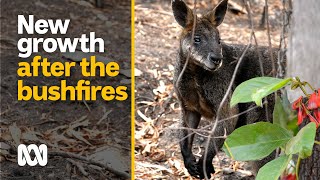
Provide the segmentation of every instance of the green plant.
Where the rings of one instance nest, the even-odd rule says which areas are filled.
[[[311,156],[314,144],[320,144],[315,140],[316,130],[320,123],[320,89],[316,90],[307,82],[301,82],[299,78],[293,78],[281,79],[269,77],[257,77],[244,82],[237,87],[234,92],[231,99],[231,107],[239,103],[255,102],[258,106],[262,106],[262,99],[284,87],[290,85],[292,90],[299,88],[304,92],[305,96],[297,99],[291,106],[286,96],[281,98],[277,95],[273,113],[273,123],[265,122],[260,122],[240,127],[228,136],[224,143],[223,149],[229,157],[235,160],[248,161],[261,159],[267,156],[279,147],[281,151],[279,157],[264,165],[258,172],[256,179],[267,180],[275,180],[279,178],[287,168],[290,161],[295,157],[297,157],[295,176],[298,178],[298,172],[300,160]],[[298,126],[308,118],[310,122],[299,130]],[[314,92],[311,94],[307,94],[305,88],[308,87]]]

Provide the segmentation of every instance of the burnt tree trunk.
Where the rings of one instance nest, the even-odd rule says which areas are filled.
[[[307,1],[293,1],[293,19],[290,39],[289,46],[290,47],[287,55],[288,59],[288,66],[287,77],[293,77],[298,76],[303,81],[307,81],[311,83],[316,89],[320,88],[320,26],[320,16],[319,12],[320,6],[320,2],[317,0],[309,0]],[[304,180],[320,180],[320,145],[314,145],[313,153],[311,157],[308,158],[301,161],[299,172],[299,179]],[[296,99],[301,95],[299,91],[289,91],[290,100],[292,101]],[[318,128],[316,138],[319,142],[320,138],[320,128]]]

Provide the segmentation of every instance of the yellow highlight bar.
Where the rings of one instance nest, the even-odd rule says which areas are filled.
[[[135,85],[134,66],[134,62],[135,55],[134,51],[135,43],[134,38],[135,40],[135,26],[134,28],[135,23],[134,21],[135,13],[134,8],[135,10],[135,1],[133,0],[131,0],[131,79],[132,77],[131,82],[131,179],[134,180],[135,176],[134,177],[135,165],[135,156],[134,158],[135,152],[134,154],[135,146]]]

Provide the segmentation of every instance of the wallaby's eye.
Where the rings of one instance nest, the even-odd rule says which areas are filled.
[[[194,42],[195,44],[199,44],[201,41],[201,40],[199,36],[195,36],[194,38]]]

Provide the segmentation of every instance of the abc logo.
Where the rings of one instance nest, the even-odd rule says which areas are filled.
[[[27,146],[23,144],[20,144],[18,147],[18,164],[19,166],[23,166],[27,163],[30,166],[34,166],[38,164],[38,162],[40,166],[45,166],[47,163],[47,147],[45,144],[41,144],[38,148],[38,146],[34,144],[31,144]],[[33,151],[35,156],[36,157],[32,160],[30,155],[31,153],[31,151]]]

